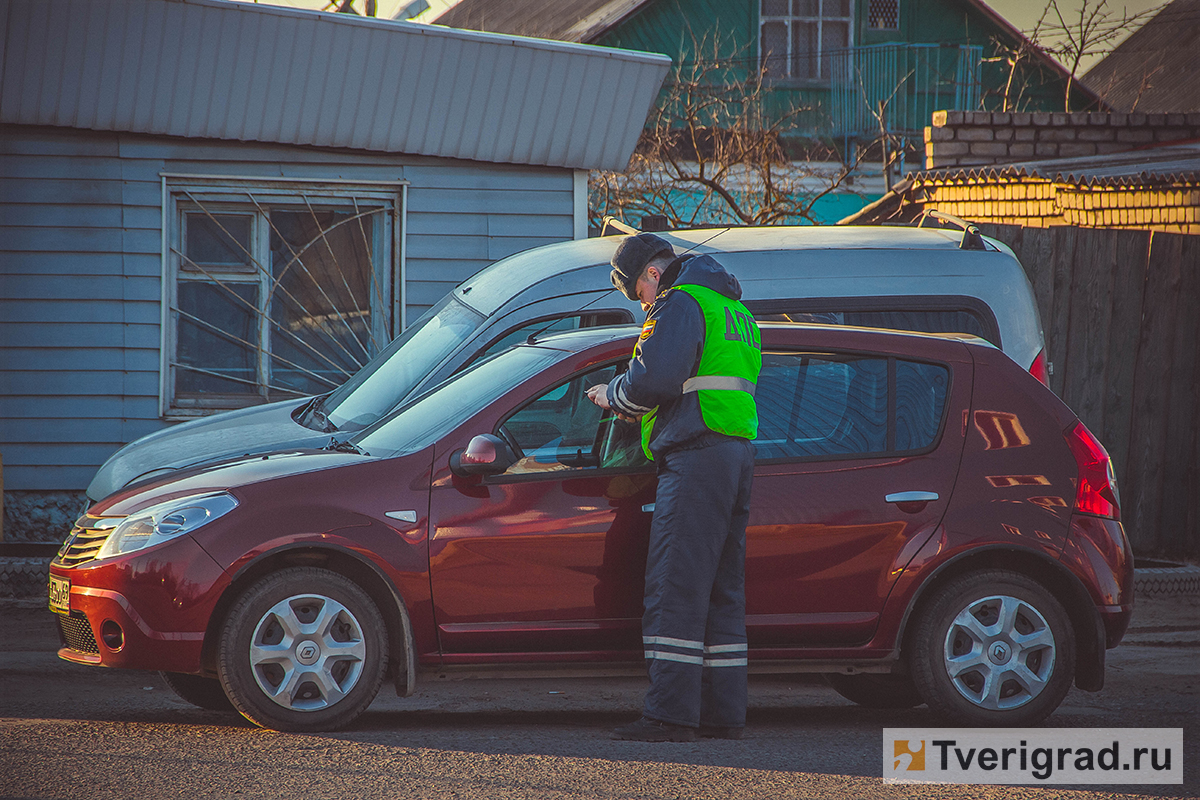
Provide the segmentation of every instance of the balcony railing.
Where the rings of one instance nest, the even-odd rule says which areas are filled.
[[[936,110],[974,110],[979,108],[982,91],[981,81],[982,47],[977,45],[887,44],[857,47],[830,52],[831,106],[832,133],[836,136],[876,135],[880,130],[879,113],[883,104],[884,123],[889,133],[917,135],[930,123],[931,113]]]

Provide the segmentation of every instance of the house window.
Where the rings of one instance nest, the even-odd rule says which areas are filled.
[[[819,81],[829,81],[831,69],[830,60],[835,52],[849,47],[851,43],[852,17],[852,0],[760,0],[760,56],[768,78]]]
[[[398,204],[395,191],[373,188],[257,184],[239,186],[169,187],[171,229],[166,264],[162,402],[164,414],[186,416],[328,392],[351,376],[390,340],[397,297],[393,297],[393,221]]]
[[[899,30],[899,0],[869,0],[868,13],[868,28],[880,30]]]

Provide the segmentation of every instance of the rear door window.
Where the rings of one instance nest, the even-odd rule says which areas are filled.
[[[756,443],[758,460],[850,458],[927,450],[935,444],[945,413],[949,371],[945,366],[886,357],[821,353],[793,353],[765,352],[756,393],[760,432]]]

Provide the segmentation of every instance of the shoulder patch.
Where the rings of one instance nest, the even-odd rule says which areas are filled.
[[[639,341],[643,341],[649,338],[654,332],[656,325],[656,320],[648,320],[643,324],[641,333],[639,337]]]

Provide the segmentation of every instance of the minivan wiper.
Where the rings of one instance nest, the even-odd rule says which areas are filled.
[[[323,449],[340,452],[348,452],[363,455],[369,455],[367,452],[350,441],[348,439],[340,442],[334,439]]]
[[[297,421],[302,425],[311,429],[317,430],[322,433],[332,433],[338,430],[337,426],[329,422],[328,418],[322,407],[327,395],[313,397],[306,405],[301,407]]]

